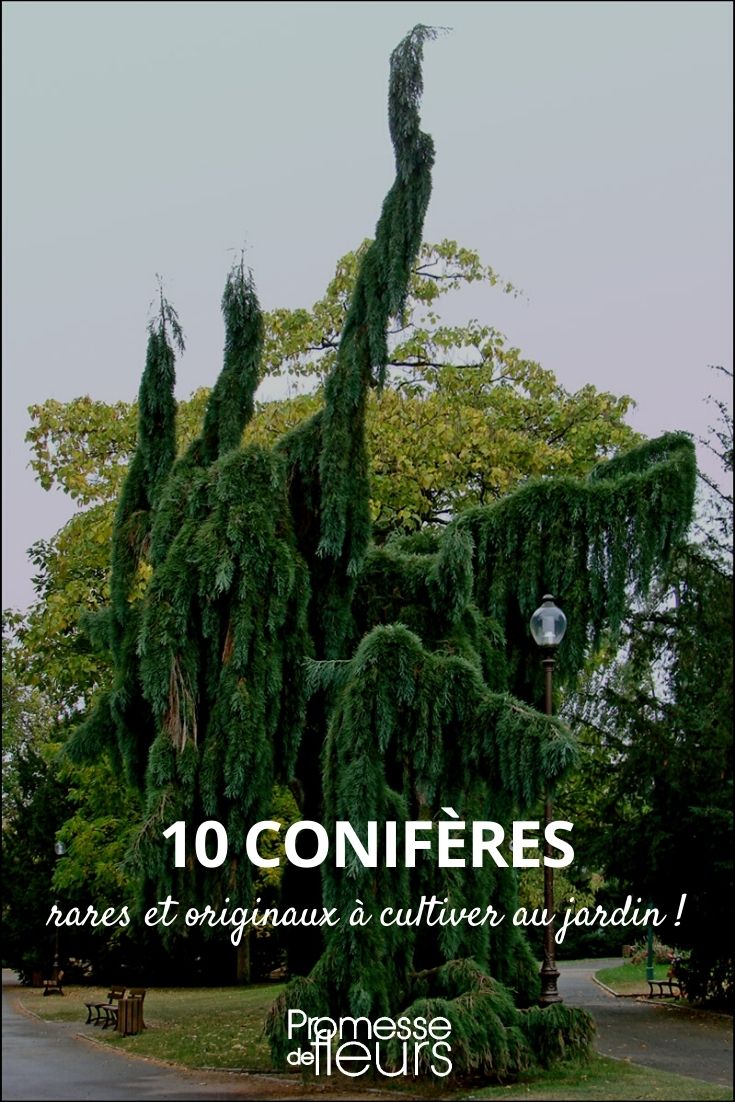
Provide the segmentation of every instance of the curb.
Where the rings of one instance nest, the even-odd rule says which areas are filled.
[[[642,1005],[649,1005],[690,1012],[690,1013],[732,1021],[733,1016],[725,1012],[710,1010],[708,1008],[682,1004],[665,998],[651,997],[643,993],[622,993],[616,992],[592,973],[591,978],[594,983],[615,998],[623,998],[634,999]]]
[[[290,1078],[284,1077],[284,1073],[236,1068],[200,1067],[192,1067],[155,1057],[129,1051],[117,1046],[113,1046],[91,1034],[76,1032],[73,1036],[75,1040],[85,1041],[94,1047],[113,1054],[123,1059],[138,1061],[179,1074],[187,1078],[196,1078],[199,1074],[215,1077],[220,1076],[222,1080],[234,1082],[238,1078],[262,1079],[269,1083],[291,1088],[304,1086],[301,1073],[295,1071]],[[406,1100],[406,1095],[391,1092],[389,1088],[373,1088],[364,1090],[364,1095],[374,1095],[387,1100]],[[307,1084],[306,1089],[312,1089],[320,1093],[329,1091],[329,1085],[316,1083],[311,1085]],[[301,1099],[300,1094],[288,1094],[289,1099]]]
[[[609,994],[616,998],[627,998],[638,999],[647,997],[634,993],[620,993],[615,991],[601,980],[597,979],[596,975],[592,973],[591,978],[594,983]]]

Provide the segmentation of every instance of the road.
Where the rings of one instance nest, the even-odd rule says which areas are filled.
[[[693,1012],[671,1005],[648,1005],[629,997],[617,998],[592,981],[593,972],[605,967],[621,964],[620,960],[598,961],[560,963],[559,991],[567,1005],[583,1007],[594,1016],[598,1031],[596,1047],[602,1054],[629,1060],[634,1063],[706,1081],[727,1087],[733,1084],[732,1019],[724,1016]]]
[[[88,1099],[103,1102],[149,1102],[186,1102],[243,1099],[324,1099],[324,1091],[304,1090],[298,1078],[284,1079],[273,1077],[175,1071],[155,1062],[127,1056],[96,1043],[78,1039],[79,1023],[44,1022],[19,1010],[15,996],[16,975],[3,969],[2,1012],[2,1102],[84,1102]],[[330,1092],[328,1098],[333,1102],[344,1096]]]

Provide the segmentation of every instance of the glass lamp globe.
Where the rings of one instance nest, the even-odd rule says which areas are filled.
[[[557,647],[561,642],[565,634],[567,623],[565,615],[556,605],[552,596],[548,594],[543,597],[542,605],[533,614],[530,621],[530,630],[536,644],[541,647],[550,648]]]
[[[57,840],[54,845],[54,851],[57,857],[65,856],[66,850],[66,846],[64,842]]]

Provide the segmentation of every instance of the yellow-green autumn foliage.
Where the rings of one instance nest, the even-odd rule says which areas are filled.
[[[495,280],[474,252],[446,241],[422,246],[422,255],[454,272],[451,281],[435,283],[420,265],[412,274],[405,311],[405,330],[412,334],[410,363],[405,341],[390,348],[385,387],[368,395],[367,420],[372,512],[382,530],[431,522],[451,509],[494,500],[528,477],[565,473],[582,476],[598,460],[638,441],[625,419],[633,400],[586,386],[569,393],[548,370],[527,359],[491,326],[470,322],[462,326],[444,327],[434,312],[428,320],[421,315],[422,297],[459,293],[464,285],[482,278],[490,290]],[[83,506],[116,499],[135,446],[137,403],[108,404],[85,397],[64,403],[52,399],[30,408],[32,426],[26,437],[32,448],[32,466],[43,488],[59,487]],[[335,278],[311,310],[266,312],[263,316],[265,348],[259,378],[283,374],[295,379],[303,378],[310,391],[282,400],[258,403],[243,439],[261,443],[273,442],[320,407],[322,400],[318,387],[331,359],[313,354],[314,345],[328,345],[333,357],[336,340],[323,315],[330,313],[329,325],[341,326],[365,245],[340,260]],[[176,406],[180,451],[198,434],[209,391],[202,388]]]
[[[424,297],[459,292],[465,283],[481,278],[490,289],[496,279],[472,251],[446,242],[422,246],[422,255],[433,266],[443,265],[454,275],[446,283],[429,278],[420,265],[412,274],[406,308],[407,332],[420,330],[422,351],[407,381],[407,369],[397,365],[408,357],[399,345],[391,353],[383,391],[371,390],[367,398],[366,437],[370,477],[370,506],[377,540],[397,530],[412,530],[444,520],[468,507],[498,499],[529,478],[558,474],[585,475],[599,458],[636,443],[638,437],[625,421],[632,400],[586,386],[571,394],[546,369],[526,359],[496,331],[473,323],[451,329],[452,346],[438,318],[420,326],[417,320]],[[34,545],[39,599],[30,614],[27,639],[32,655],[41,654],[44,682],[56,686],[62,706],[87,697],[104,674],[104,665],[77,631],[80,610],[96,611],[109,597],[110,542],[115,503],[136,444],[137,402],[108,404],[84,397],[63,403],[53,399],[31,408],[32,426],[27,436],[32,449],[32,465],[42,486],[62,489],[81,507],[53,539]],[[327,353],[315,358],[309,349],[323,343],[331,356],[364,247],[339,261],[336,278],[311,310],[264,313],[265,344],[260,376],[311,371],[309,393],[257,404],[242,440],[271,446],[289,430],[309,418],[322,404],[319,373],[327,369]],[[209,390],[201,389],[177,405],[178,451],[184,451],[200,431]],[[424,366],[431,346],[444,343],[441,369]],[[477,355],[478,366],[461,366],[470,352]]]

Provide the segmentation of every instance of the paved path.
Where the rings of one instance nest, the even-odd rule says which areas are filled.
[[[634,1063],[730,1087],[733,1082],[732,1020],[728,1017],[688,1011],[675,1006],[647,1005],[632,998],[616,998],[591,980],[593,973],[601,968],[621,964],[622,959],[604,961],[560,963],[559,991],[567,1005],[583,1007],[592,1013],[598,1028],[597,1048],[602,1054],[629,1060]]]
[[[210,1073],[180,1072],[159,1064],[113,1051],[98,1043],[77,1039],[79,1025],[65,1022],[44,1022],[19,1010],[14,993],[17,981],[15,974],[3,969],[2,1012],[2,1102],[84,1102],[89,1099],[104,1102],[145,1102],[158,1099],[173,1102],[245,1099],[326,1099],[324,1090],[303,1090],[299,1079]],[[326,1098],[332,1102],[347,1096],[328,1091]]]
[[[71,1023],[46,1023],[19,1011],[13,992],[15,974],[3,971],[3,1099],[9,1102],[42,1099],[46,1102],[80,1102],[87,1100],[114,1102],[165,1100],[172,1102],[217,1099],[301,1099],[326,1097],[323,1088],[306,1092],[297,1081],[273,1078],[178,1072],[152,1062],[131,1058],[76,1038],[78,1026]],[[725,1086],[732,1085],[732,1026],[728,1018],[689,1012],[673,1007],[649,1006],[630,999],[611,996],[591,980],[594,969],[620,961],[562,963],[559,990],[568,1005],[585,1007],[593,1014],[599,1030],[597,1048],[604,1054]],[[374,1091],[365,1096],[389,1098],[389,1092]],[[336,1102],[337,1093],[325,1092],[329,1102]]]

